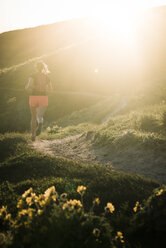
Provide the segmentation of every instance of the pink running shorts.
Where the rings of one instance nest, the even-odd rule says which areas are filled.
[[[32,106],[36,107],[41,106],[48,106],[48,96],[29,96],[29,105]]]

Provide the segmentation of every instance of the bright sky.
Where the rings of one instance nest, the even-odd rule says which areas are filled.
[[[0,0],[0,33],[7,31],[12,30],[23,28],[36,26],[74,18],[84,16],[98,16],[102,18],[105,14],[109,15],[109,9],[114,9],[114,5],[116,10],[120,7],[122,9],[129,9],[133,12],[137,10],[149,7],[160,5],[166,5],[166,0],[58,0]]]

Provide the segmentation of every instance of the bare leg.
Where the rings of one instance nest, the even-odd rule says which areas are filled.
[[[36,131],[36,136],[40,135],[42,129],[43,121],[43,117],[45,112],[47,108],[47,106],[39,106],[38,110],[37,111],[37,117],[38,127]]]
[[[39,106],[37,112],[37,120],[38,124],[41,123],[43,123],[43,117],[47,108],[47,106]]]
[[[31,129],[32,137],[32,141],[34,141],[36,136],[36,125],[37,111],[37,107],[32,106],[30,107],[31,113]]]

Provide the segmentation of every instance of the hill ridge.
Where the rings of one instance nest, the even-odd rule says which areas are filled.
[[[55,50],[55,51],[50,52],[46,54],[44,54],[40,56],[32,58],[18,64],[14,65],[10,67],[0,69],[0,74],[8,72],[12,70],[15,70],[25,65],[36,61],[41,60],[45,58],[53,55],[56,54],[60,53],[60,52],[77,46],[81,44],[83,44],[90,40],[91,39],[86,39],[78,43],[72,43],[66,46],[67,47],[63,47],[56,49]]]

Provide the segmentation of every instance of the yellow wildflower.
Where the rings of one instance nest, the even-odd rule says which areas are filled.
[[[67,203],[64,203],[62,207],[63,210],[67,209],[69,206]]]
[[[55,187],[53,186],[49,188],[45,191],[44,196],[47,198],[52,194],[56,193],[55,192]]]
[[[99,205],[100,203],[100,199],[99,198],[95,198],[93,202],[95,204]]]
[[[35,212],[36,211],[32,208],[29,208],[28,211],[28,215],[31,219],[32,218]]]
[[[119,238],[121,243],[124,243],[123,237],[124,239],[122,232],[118,231],[117,234],[116,238]]]
[[[7,206],[2,206],[2,208],[0,210],[1,211],[3,212],[7,210]]]
[[[158,193],[155,195],[159,196],[165,191],[162,189],[161,188],[159,192],[158,190]]]
[[[51,197],[53,201],[56,201],[56,196],[54,195]]]
[[[37,198],[36,196],[35,202],[39,202],[43,200],[45,200],[45,198],[43,194],[40,194]]]
[[[25,194],[22,194],[22,198],[26,198],[31,192],[32,194],[33,189],[31,188],[28,189],[28,190],[23,193]]]
[[[106,208],[105,206],[105,210],[111,212],[109,213],[113,213],[115,209],[115,208],[112,203],[108,202]]]
[[[64,211],[67,207],[70,211],[71,210],[75,209],[75,207],[79,207],[78,208],[82,207],[82,203],[78,200],[71,200],[67,201],[67,202],[63,204],[62,208]]]
[[[0,217],[4,214],[2,213],[6,213],[7,209],[7,206],[2,206],[2,208],[0,210]]]
[[[70,203],[74,206],[77,206],[82,207],[82,202],[81,204],[80,200],[77,200],[73,199],[75,200],[70,200],[69,203]]]
[[[118,231],[117,234],[117,235],[119,238],[123,238],[123,236],[122,232]]]
[[[52,130],[51,129],[50,127],[47,127],[47,130],[48,132]]]
[[[27,197],[26,199],[26,203],[30,206],[33,204],[32,199],[32,197]]]
[[[42,208],[43,207],[46,205],[46,201],[45,200],[41,200],[40,202],[39,200],[39,204]]]
[[[13,223],[14,228],[16,229],[20,227],[21,225],[22,227],[22,223],[19,223],[18,220],[15,220]]]
[[[77,192],[80,194],[84,193],[86,191],[86,187],[82,185],[83,186],[78,186],[77,188]]]
[[[7,214],[5,217],[5,220],[11,220],[11,214]]]
[[[99,237],[100,235],[100,230],[97,228],[96,227],[93,231],[93,233],[95,237]]]
[[[22,217],[20,216],[25,215],[28,213],[28,210],[24,209],[22,209],[22,210],[18,212],[18,217]]]
[[[31,197],[34,198],[36,198],[36,194],[35,193],[31,193]]]
[[[137,201],[134,208],[133,209],[134,212],[137,212],[139,204],[139,202]]]
[[[43,210],[40,209],[39,208],[37,212],[39,216],[40,215],[43,213]]]
[[[22,208],[24,204],[24,203],[22,199],[20,199],[17,204],[17,208]]]

